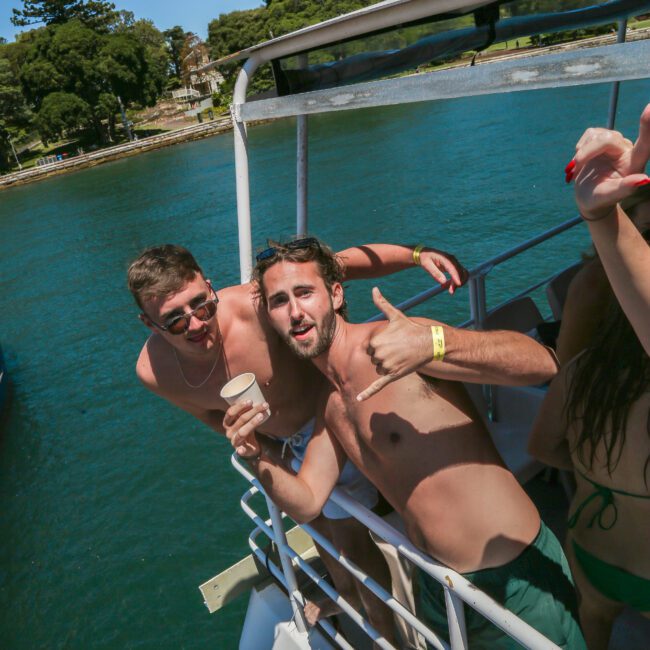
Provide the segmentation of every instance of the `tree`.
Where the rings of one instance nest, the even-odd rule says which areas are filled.
[[[19,83],[12,70],[9,60],[0,56],[0,169],[6,169],[14,164],[10,141],[10,138],[15,140],[21,137],[30,124],[32,116],[27,106]]]
[[[143,87],[141,97],[136,101],[145,105],[154,105],[166,86],[170,70],[170,54],[164,34],[156,28],[152,20],[142,19],[134,22],[128,31],[144,48],[144,56],[146,68],[143,80]]]
[[[181,53],[186,38],[188,34],[182,27],[177,25],[163,32],[166,41],[170,56],[172,69],[173,73],[176,78],[180,79],[182,71],[181,68]]]
[[[98,139],[111,141],[114,134],[114,114],[109,113],[118,105],[118,95],[124,104],[153,105],[164,87],[169,66],[169,58],[163,35],[149,20],[131,22],[128,16],[123,16],[113,32],[96,32],[76,18],[60,25],[51,25],[32,32],[29,41],[20,45],[25,49],[21,54],[20,79],[27,97],[38,113],[37,125],[44,138],[51,138],[53,134],[78,130],[92,125]],[[50,95],[58,92],[77,97],[83,104],[83,109],[78,112],[78,126],[73,128],[74,113],[66,120],[62,119],[60,106],[72,106],[72,99],[58,95],[47,104],[47,110],[41,111]]]
[[[99,97],[96,109],[99,116],[106,118],[108,126],[108,141],[111,142],[115,139],[115,131],[116,115],[120,109],[119,103],[115,95],[111,93],[102,93]]]
[[[24,10],[11,9],[13,14],[11,21],[16,26],[23,27],[36,24],[59,25],[75,19],[94,29],[105,31],[116,18],[115,4],[101,0],[23,0]]]
[[[31,43],[26,62],[21,71],[21,80],[27,96],[37,112],[36,126],[44,141],[50,141],[61,135],[92,127],[98,139],[104,139],[100,116],[93,110],[105,85],[98,67],[98,56],[103,40],[102,36],[76,19],[61,25],[52,25],[38,31]]]
[[[133,26],[135,22],[135,14],[131,11],[125,10],[121,10],[116,12],[111,26],[111,31],[123,31],[127,30]]]
[[[92,125],[93,119],[93,114],[89,105],[76,95],[64,92],[55,92],[49,94],[44,100],[37,116],[37,127],[44,141],[52,141],[79,129]]]

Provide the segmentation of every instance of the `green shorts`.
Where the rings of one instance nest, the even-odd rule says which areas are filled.
[[[567,561],[559,542],[552,532],[542,523],[539,532],[533,543],[511,562],[503,566],[463,574],[471,583],[511,611],[560,647],[572,650],[586,650],[586,646],[578,621],[578,608],[573,582]],[[448,642],[449,638],[445,603],[442,585],[420,570],[420,595],[418,605],[418,615],[431,629]],[[468,605],[464,607],[469,646],[474,650],[480,648],[487,650],[521,648],[519,644]]]

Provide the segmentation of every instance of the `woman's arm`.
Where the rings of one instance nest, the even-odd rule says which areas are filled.
[[[567,424],[564,414],[565,404],[567,396],[567,368],[573,367],[569,365],[561,370],[551,383],[539,411],[531,432],[528,445],[528,450],[530,454],[546,464],[561,469],[573,470],[573,466],[567,436]]]
[[[575,178],[575,190],[576,200],[580,213],[588,224],[591,235],[612,287],[626,315],[630,321],[646,352],[650,354],[650,250],[646,242],[617,202],[629,196],[640,186],[650,184],[650,179],[644,172],[650,153],[650,103],[642,113],[638,140],[633,144],[616,131],[597,128],[588,129],[577,143],[575,159],[567,166],[567,182]]]
[[[591,235],[614,292],[623,310],[635,331],[647,354],[650,354],[650,248],[640,232],[618,205],[612,216],[589,224]]]

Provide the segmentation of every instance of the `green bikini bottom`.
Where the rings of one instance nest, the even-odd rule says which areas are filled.
[[[635,575],[625,570],[607,563],[588,552],[572,540],[572,544],[576,559],[585,575],[593,586],[606,597],[617,602],[624,603],[637,610],[643,612],[650,611],[650,580]]]

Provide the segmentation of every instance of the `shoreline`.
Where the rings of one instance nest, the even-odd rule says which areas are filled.
[[[185,127],[141,139],[133,142],[125,143],[78,156],[67,160],[56,162],[22,171],[13,172],[0,176],[0,190],[22,185],[61,174],[88,168],[104,163],[184,142],[188,142],[228,132],[233,129],[232,120],[229,115],[212,121]],[[617,39],[615,33],[539,48],[523,48],[519,50],[502,50],[492,53],[479,53],[477,63],[484,65],[499,60],[535,56],[561,50],[593,47],[615,43]],[[650,27],[628,31],[628,41],[650,38]],[[466,60],[460,60],[444,68],[467,65]]]
[[[0,190],[25,184],[57,175],[91,167],[104,163],[184,142],[188,142],[233,130],[230,116],[205,123],[188,126],[164,133],[146,137],[139,140],[121,144],[73,157],[69,159],[0,176]]]

